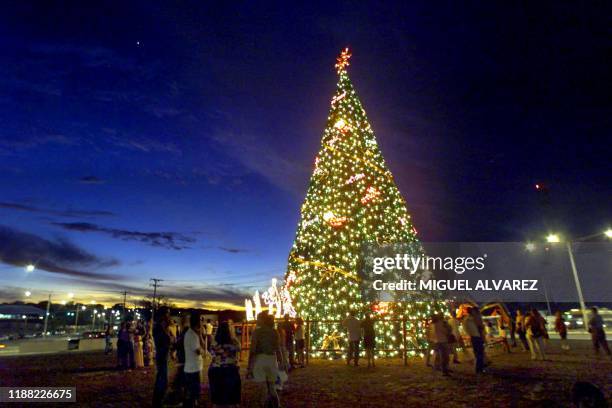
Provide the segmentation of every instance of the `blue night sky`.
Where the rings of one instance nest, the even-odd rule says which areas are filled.
[[[337,78],[333,66],[337,52],[347,44],[354,51],[349,72],[422,239],[432,241],[522,241],[541,237],[552,228],[576,237],[603,230],[611,223],[610,122],[612,116],[609,11],[566,6],[476,3],[427,4],[326,2],[321,7],[255,3],[230,6],[198,2],[111,2],[83,5],[55,2],[17,2],[4,5],[0,26],[0,301],[22,300],[26,288],[37,301],[52,291],[58,300],[73,291],[79,301],[119,302],[119,291],[128,290],[132,302],[150,293],[149,277],[165,278],[161,292],[179,304],[217,307],[242,304],[243,294],[265,287],[273,276],[282,277]],[[39,267],[30,274],[23,268],[31,262]],[[543,183],[545,191],[535,191],[534,183]]]

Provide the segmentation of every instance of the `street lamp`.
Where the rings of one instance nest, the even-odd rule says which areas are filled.
[[[26,297],[30,297],[31,295],[31,291],[25,291],[25,293],[24,293]]]
[[[561,242],[561,240],[558,234],[551,233],[546,237],[546,241],[549,243],[557,243]]]
[[[572,243],[570,240],[566,240],[565,243],[569,258],[573,276],[575,283],[578,295],[581,311],[582,311],[583,321],[586,328],[588,323],[586,307],[578,274],[578,273],[572,249]],[[612,229],[607,229],[606,231],[578,239],[575,241],[581,241],[587,239],[594,238],[601,235],[604,235],[609,238],[612,238]],[[552,243],[557,243],[561,242],[560,235],[552,233],[546,237],[547,242]]]
[[[35,269],[35,265],[31,264],[28,264],[25,268],[26,272],[33,272]]]

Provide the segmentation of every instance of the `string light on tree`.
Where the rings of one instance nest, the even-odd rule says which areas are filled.
[[[372,186],[370,186],[366,189],[366,193],[363,198],[362,196],[361,203],[365,205],[366,204],[373,200],[381,194],[379,190]]]

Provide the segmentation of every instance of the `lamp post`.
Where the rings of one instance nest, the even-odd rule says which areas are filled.
[[[84,305],[83,305],[79,307],[78,304],[77,304],[75,308],[75,333],[77,332],[78,328],[78,322],[79,310],[86,310],[86,306]]]
[[[92,312],[92,331],[96,330],[95,329],[95,321],[97,313],[97,310],[93,309]]]
[[[44,323],[43,336],[47,337],[48,320],[50,312],[51,298],[52,293],[49,293],[48,298]]]
[[[585,303],[581,285],[572,249],[572,243],[569,239],[565,241],[565,245],[568,255],[577,292],[583,319],[584,327],[587,327],[588,323],[586,304]],[[612,229],[608,228],[606,231],[583,237],[576,240],[578,242],[604,235],[608,238],[612,238]],[[561,238],[558,234],[552,233],[546,237],[546,241],[553,244],[561,242]]]

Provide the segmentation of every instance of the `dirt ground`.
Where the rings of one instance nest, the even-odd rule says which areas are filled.
[[[452,375],[448,379],[424,365],[422,360],[411,360],[406,368],[400,360],[378,360],[376,369],[348,366],[341,360],[312,360],[307,368],[293,370],[280,398],[284,407],[543,407],[570,407],[570,388],[575,381],[586,381],[594,383],[603,391],[608,401],[612,406],[612,360],[605,357],[596,358],[592,353],[589,342],[573,342],[571,351],[563,352],[553,341],[548,348],[550,361],[532,362],[528,354],[515,349],[508,355],[496,351],[490,352],[491,364],[486,374],[476,376],[473,372],[473,365],[468,361],[452,366]],[[154,376],[154,369],[142,369],[130,371],[116,371],[114,358],[99,352],[68,352],[59,354],[30,356],[0,357],[0,386],[76,386],[78,405],[99,407],[114,406],[150,406]],[[255,385],[251,381],[243,380],[242,400],[245,407],[256,406]],[[209,406],[207,394],[207,380],[204,374],[201,406]]]

